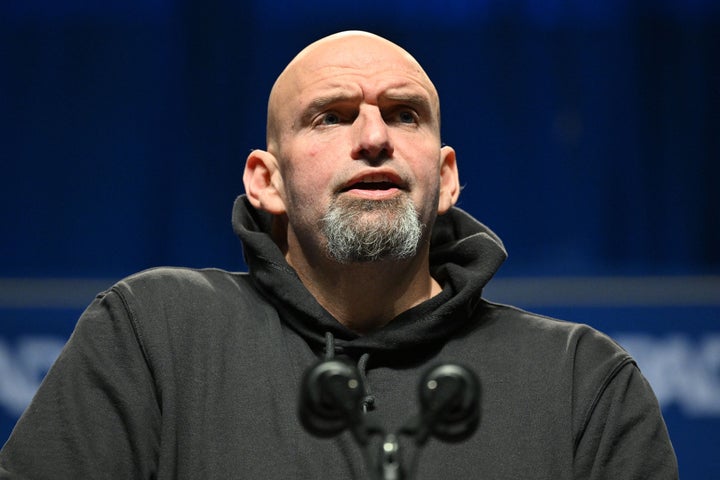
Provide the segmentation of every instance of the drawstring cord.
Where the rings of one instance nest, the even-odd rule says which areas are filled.
[[[371,478],[379,480],[386,479],[399,479],[401,475],[405,478],[414,478],[414,475],[410,477],[404,477],[401,472],[398,454],[398,445],[395,435],[390,434],[386,435],[383,428],[378,424],[377,419],[372,419],[368,416],[364,422],[360,420],[360,427],[364,432],[360,434],[354,431],[356,440],[360,448]],[[361,355],[357,362],[357,371],[359,378],[359,382],[362,386],[363,395],[360,401],[360,407],[364,417],[370,411],[375,409],[376,397],[370,390],[367,374],[368,365],[370,354],[366,352]],[[333,360],[336,354],[343,354],[343,346],[336,346],[334,336],[329,332],[325,333],[324,361]],[[382,447],[376,461],[373,462],[372,445],[369,441],[369,435],[380,435],[384,436]],[[411,472],[416,472],[418,455],[416,451]]]
[[[374,408],[376,397],[371,393],[367,377],[367,366],[369,359],[369,353],[363,353],[357,362],[357,367],[364,391],[364,395],[361,401],[361,406],[363,413],[366,413]],[[337,352],[341,352],[343,347],[336,347],[334,336],[329,332],[325,332],[325,343],[324,360],[332,360]]]
[[[360,376],[362,383],[364,387],[365,394],[361,402],[363,412],[366,413],[373,409],[375,401],[375,396],[371,393],[369,385],[367,378],[367,364],[369,360],[369,353],[363,353],[360,358],[357,366]]]
[[[325,345],[324,360],[332,360],[335,355],[335,349],[336,349],[334,340],[334,336],[329,332],[325,332]]]

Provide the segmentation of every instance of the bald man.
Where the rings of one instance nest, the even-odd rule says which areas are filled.
[[[368,34],[351,32],[325,38],[304,50],[279,77],[271,93],[268,112],[268,151],[253,151],[248,158],[244,179],[247,197],[253,207],[272,213],[276,226],[274,239],[309,291],[340,323],[361,334],[380,328],[405,311],[440,293],[441,287],[429,272],[429,234],[438,214],[445,214],[456,202],[460,190],[454,151],[449,146],[441,147],[439,101],[434,86],[420,66],[409,54],[390,42]]]
[[[233,225],[244,246],[249,272],[237,274],[214,269],[153,269],[125,279],[97,297],[81,317],[71,339],[0,454],[0,478],[279,479],[381,479],[380,443],[391,438],[401,476],[420,479],[670,479],[677,478],[677,465],[656,398],[631,357],[606,336],[586,326],[549,319],[485,300],[481,291],[507,256],[497,236],[455,205],[460,189],[454,149],[441,145],[439,94],[422,68],[403,48],[366,32],[344,32],[320,40],[305,48],[278,77],[268,101],[267,148],[249,154],[244,175],[245,193],[234,203]],[[464,365],[476,374],[481,394],[479,415],[461,429],[432,429],[422,438],[407,425],[428,405],[418,399],[418,385],[433,365]],[[296,411],[305,372],[334,361],[356,377],[341,387],[356,399],[328,432],[324,418],[299,421]],[[424,395],[439,386],[427,381]],[[398,438],[374,435],[381,430]]]

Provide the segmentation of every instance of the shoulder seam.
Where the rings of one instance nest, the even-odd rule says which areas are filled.
[[[635,360],[630,355],[625,354],[615,367],[611,369],[600,384],[584,416],[581,429],[579,431],[574,443],[574,450],[577,451],[578,446],[585,433],[591,418],[601,398],[609,385],[616,377],[620,371],[628,365],[635,365]]]
[[[157,381],[154,370],[151,367],[153,363],[150,357],[150,353],[146,347],[142,330],[135,311],[131,306],[125,295],[116,284],[108,291],[117,295],[121,302],[134,332],[146,363],[153,379],[156,395],[159,399],[159,393],[157,390]]]

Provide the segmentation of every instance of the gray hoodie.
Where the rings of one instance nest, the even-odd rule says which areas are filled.
[[[329,438],[317,438],[304,431],[296,414],[302,374],[322,356],[336,356],[357,365],[362,377],[366,420],[394,432],[419,412],[418,381],[429,366],[444,362],[462,363],[476,372],[480,386],[480,416],[476,431],[458,443],[447,443],[433,437],[420,447],[408,437],[400,437],[400,453],[406,473],[417,479],[677,479],[677,463],[656,398],[631,357],[609,338],[587,326],[547,318],[483,299],[481,291],[507,256],[499,239],[487,228],[456,207],[436,221],[431,244],[431,272],[444,289],[440,294],[400,315],[382,329],[362,337],[345,328],[315,301],[269,236],[269,218],[239,196],[233,211],[233,225],[243,244],[249,273],[171,268],[152,269],[127,278],[98,296],[80,318],[74,333],[0,454],[0,479],[326,479],[370,479],[365,458],[349,430]]]

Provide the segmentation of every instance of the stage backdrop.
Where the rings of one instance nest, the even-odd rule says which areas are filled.
[[[486,297],[594,326],[609,333],[634,354],[661,401],[684,479],[720,479],[720,188],[720,3],[713,0],[609,1],[574,0],[354,1],[340,2],[154,0],[150,1],[11,0],[0,2],[0,428],[2,443],[72,330],[78,316],[95,294],[129,273],[156,265],[212,266],[235,270],[244,269],[240,247],[230,228],[231,201],[240,193],[243,164],[249,149],[264,146],[265,101],[272,82],[289,59],[308,42],[341,29],[367,29],[390,38],[414,53],[434,80],[443,101],[443,140],[457,149],[464,190],[459,204],[501,235],[511,255]]]

